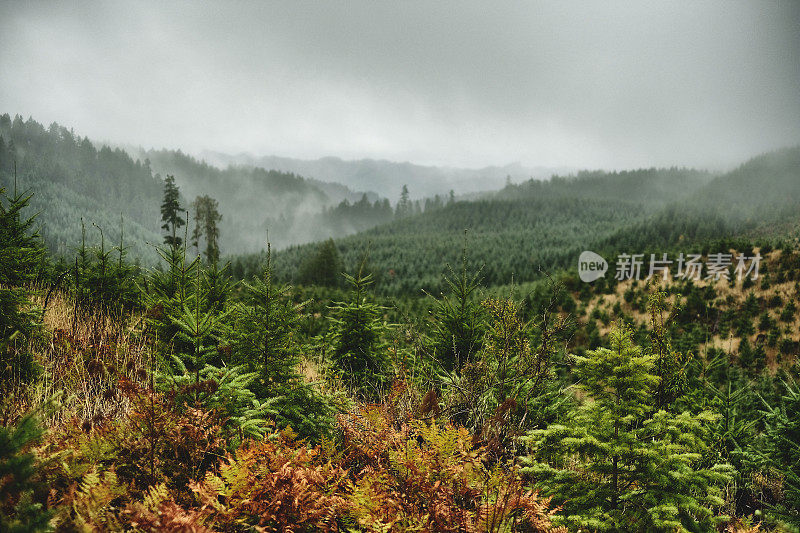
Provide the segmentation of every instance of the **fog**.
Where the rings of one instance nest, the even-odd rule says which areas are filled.
[[[461,167],[509,164],[606,168],[671,165],[723,168],[763,151],[800,142],[800,4],[791,1],[723,2],[344,2],[4,2],[0,5],[0,112],[18,113],[46,123],[56,121],[97,140],[200,153],[204,150],[313,159],[332,155],[348,159],[372,158]]]

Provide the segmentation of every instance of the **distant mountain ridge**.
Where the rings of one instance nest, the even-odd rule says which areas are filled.
[[[528,168],[516,163],[503,166],[492,166],[478,169],[426,166],[405,162],[394,162],[385,160],[365,159],[347,161],[336,157],[327,157],[311,160],[274,156],[259,157],[244,153],[233,155],[210,151],[203,151],[200,156],[205,160],[221,166],[232,164],[267,168],[299,174],[311,179],[340,183],[352,189],[362,191],[373,191],[379,195],[394,200],[399,197],[402,186],[407,184],[413,199],[448,194],[452,188],[458,194],[467,194],[501,189],[509,177],[514,183],[531,179],[545,179],[557,174],[562,176],[578,170],[570,167],[536,167]]]

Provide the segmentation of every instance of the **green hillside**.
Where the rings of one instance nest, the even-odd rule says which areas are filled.
[[[648,169],[625,172],[584,172],[572,177],[555,177],[545,182],[533,180],[517,185],[510,185],[485,200],[456,203],[441,210],[394,222],[336,241],[343,268],[352,270],[367,250],[371,267],[379,274],[381,291],[397,295],[415,289],[438,290],[447,264],[457,264],[466,241],[470,269],[483,268],[484,283],[491,285],[540,278],[540,268],[549,272],[572,267],[581,250],[595,250],[610,258],[621,252],[636,253],[667,252],[679,247],[700,248],[711,240],[736,238],[761,228],[761,237],[788,236],[793,228],[775,225],[775,232],[763,231],[800,210],[800,148],[790,148],[753,158],[735,170],[719,176],[688,169]],[[314,256],[319,245],[305,245],[284,250],[276,258],[283,271],[297,274]],[[254,258],[241,262],[255,265]]]

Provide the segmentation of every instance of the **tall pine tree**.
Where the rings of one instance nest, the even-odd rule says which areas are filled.
[[[161,206],[162,228],[169,233],[164,237],[164,243],[174,248],[178,248],[182,245],[183,239],[177,235],[178,230],[187,222],[182,218],[182,209],[180,205],[180,194],[173,175],[167,175],[164,184],[164,197]]]
[[[334,287],[339,285],[342,266],[337,247],[332,238],[320,244],[316,253],[305,261],[300,270],[300,279],[304,284]]]
[[[396,207],[396,211],[395,214],[397,218],[403,218],[409,216],[413,213],[413,206],[410,197],[409,191],[407,185],[403,185],[401,192],[401,196]]]

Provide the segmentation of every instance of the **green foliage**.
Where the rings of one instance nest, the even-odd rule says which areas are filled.
[[[784,393],[776,403],[763,401],[766,428],[759,440],[747,449],[747,454],[753,468],[758,470],[762,478],[771,478],[771,490],[763,490],[764,502],[773,518],[790,524],[796,528],[800,528],[800,387],[794,380],[783,384]]]
[[[649,296],[647,305],[650,321],[650,349],[655,358],[653,371],[658,380],[655,390],[655,401],[652,407],[656,410],[664,409],[669,410],[674,401],[686,390],[686,370],[691,358],[690,354],[685,355],[674,350],[668,334],[668,328],[673,317],[680,309],[669,309],[666,300],[666,293],[658,289],[654,289]],[[665,313],[669,315],[665,318]]]
[[[232,334],[232,360],[237,364],[243,364],[258,377],[247,386],[261,399],[267,399],[275,410],[274,415],[279,427],[291,426],[300,436],[317,438],[327,433],[333,426],[332,410],[329,399],[317,392],[313,384],[305,384],[298,372],[301,359],[302,348],[297,338],[301,311],[307,302],[295,303],[291,300],[290,287],[277,285],[273,282],[272,267],[269,254],[264,277],[243,283],[243,292],[240,303],[235,307]]]
[[[127,262],[127,249],[124,244],[124,233],[120,230],[120,242],[118,246],[106,249],[103,230],[97,227],[101,237],[99,247],[88,248],[84,236],[73,267],[66,272],[69,276],[76,305],[84,310],[101,309],[111,313],[120,314],[140,306],[140,296],[135,283],[135,278],[139,271],[138,267]]]
[[[706,411],[696,416],[687,412],[677,415],[660,410],[653,413],[653,392],[660,380],[652,373],[656,356],[644,354],[632,342],[632,333],[620,325],[610,336],[610,347],[588,352],[586,357],[577,357],[579,385],[589,399],[571,422],[533,431],[525,440],[531,448],[531,455],[523,472],[529,474],[544,494],[554,496],[554,502],[563,503],[564,511],[557,519],[564,524],[601,531],[639,530],[644,531],[714,531],[718,521],[712,510],[723,505],[720,487],[730,480],[729,466],[716,464],[709,468],[704,454],[708,448],[709,428],[715,417]]]
[[[446,412],[451,419],[475,431],[488,445],[492,453],[506,455],[515,447],[514,438],[531,428],[542,427],[564,416],[569,408],[569,399],[560,394],[559,386],[552,371],[553,361],[559,352],[568,324],[566,316],[559,316],[553,312],[555,297],[540,315],[531,320],[525,320],[521,304],[509,296],[485,299],[482,306],[487,317],[486,332],[482,342],[483,348],[462,367],[460,374],[454,372],[441,378],[441,385],[444,390]]]
[[[333,239],[330,239],[320,244],[315,254],[308,258],[301,268],[300,273],[300,279],[302,283],[310,285],[319,285],[329,287],[335,287],[340,285],[342,266],[338,251]]]
[[[34,280],[43,260],[43,251],[37,234],[31,231],[33,218],[25,218],[22,213],[32,196],[15,194],[10,197],[5,194],[5,190],[0,187],[0,385],[5,385],[10,379],[28,380],[34,376],[37,368],[32,354],[28,350],[28,339],[39,327],[40,311],[36,309],[30,299],[30,285]]]
[[[261,379],[258,387],[263,396],[273,395],[286,388],[299,378],[296,368],[300,363],[300,347],[294,334],[304,303],[296,304],[290,299],[289,292],[292,287],[277,285],[273,282],[272,268],[269,259],[264,276],[242,284],[244,290],[240,304],[236,306],[233,339],[233,356],[235,361],[248,365],[249,369],[260,373]]]
[[[146,316],[153,335],[164,345],[170,347],[172,352],[181,356],[190,368],[199,369],[206,363],[219,362],[222,354],[217,348],[224,339],[227,331],[227,318],[231,311],[226,301],[234,289],[226,268],[219,269],[214,264],[205,269],[198,258],[187,264],[185,249],[170,248],[158,251],[167,264],[165,270],[154,269],[142,287],[149,310]]]
[[[462,257],[462,267],[458,275],[451,269],[451,275],[444,280],[449,292],[437,299],[435,307],[431,314],[432,330],[426,348],[431,357],[445,372],[460,371],[464,364],[474,359],[481,347],[486,329],[484,310],[476,300],[476,291],[480,284],[480,272],[473,275],[467,274],[466,249]]]
[[[25,450],[42,436],[43,432],[34,416],[26,415],[19,420],[15,426],[7,427],[0,427],[0,531],[18,533],[50,530],[49,522],[52,512],[45,510],[42,504],[34,501],[35,492],[42,492],[40,483],[37,479],[37,462],[34,454]]]
[[[720,415],[714,432],[715,445],[726,460],[738,468],[742,465],[738,455],[754,438],[756,425],[761,418],[752,406],[755,392],[752,385],[737,368],[729,366],[726,354],[717,354],[709,363],[706,375],[720,372],[724,375],[716,379],[693,383],[696,387],[697,395],[705,395],[709,400],[702,406],[711,409]]]
[[[158,379],[161,389],[171,393],[176,404],[197,407],[220,414],[225,428],[236,438],[227,438],[234,446],[240,444],[245,437],[263,438],[268,425],[267,418],[277,416],[279,412],[272,398],[262,403],[249,387],[259,378],[258,372],[247,372],[245,366],[217,367],[207,364],[197,372],[189,372],[179,357],[173,356],[173,364],[169,373],[159,374]]]
[[[177,355],[187,362],[192,369],[197,370],[207,363],[215,361],[225,353],[218,350],[227,333],[227,325],[224,320],[231,311],[211,301],[208,297],[213,293],[207,285],[201,286],[202,282],[208,279],[199,269],[196,275],[196,288],[191,301],[183,304],[181,308],[165,309],[166,321],[177,329],[170,341],[174,345]]]
[[[373,280],[371,275],[363,276],[361,270],[355,276],[345,275],[345,279],[352,287],[350,302],[340,302],[331,308],[333,313],[332,356],[333,369],[352,390],[361,396],[377,398],[387,381],[387,374],[390,370],[387,345],[384,337],[389,328],[382,320],[382,308],[368,300],[366,290]]]

